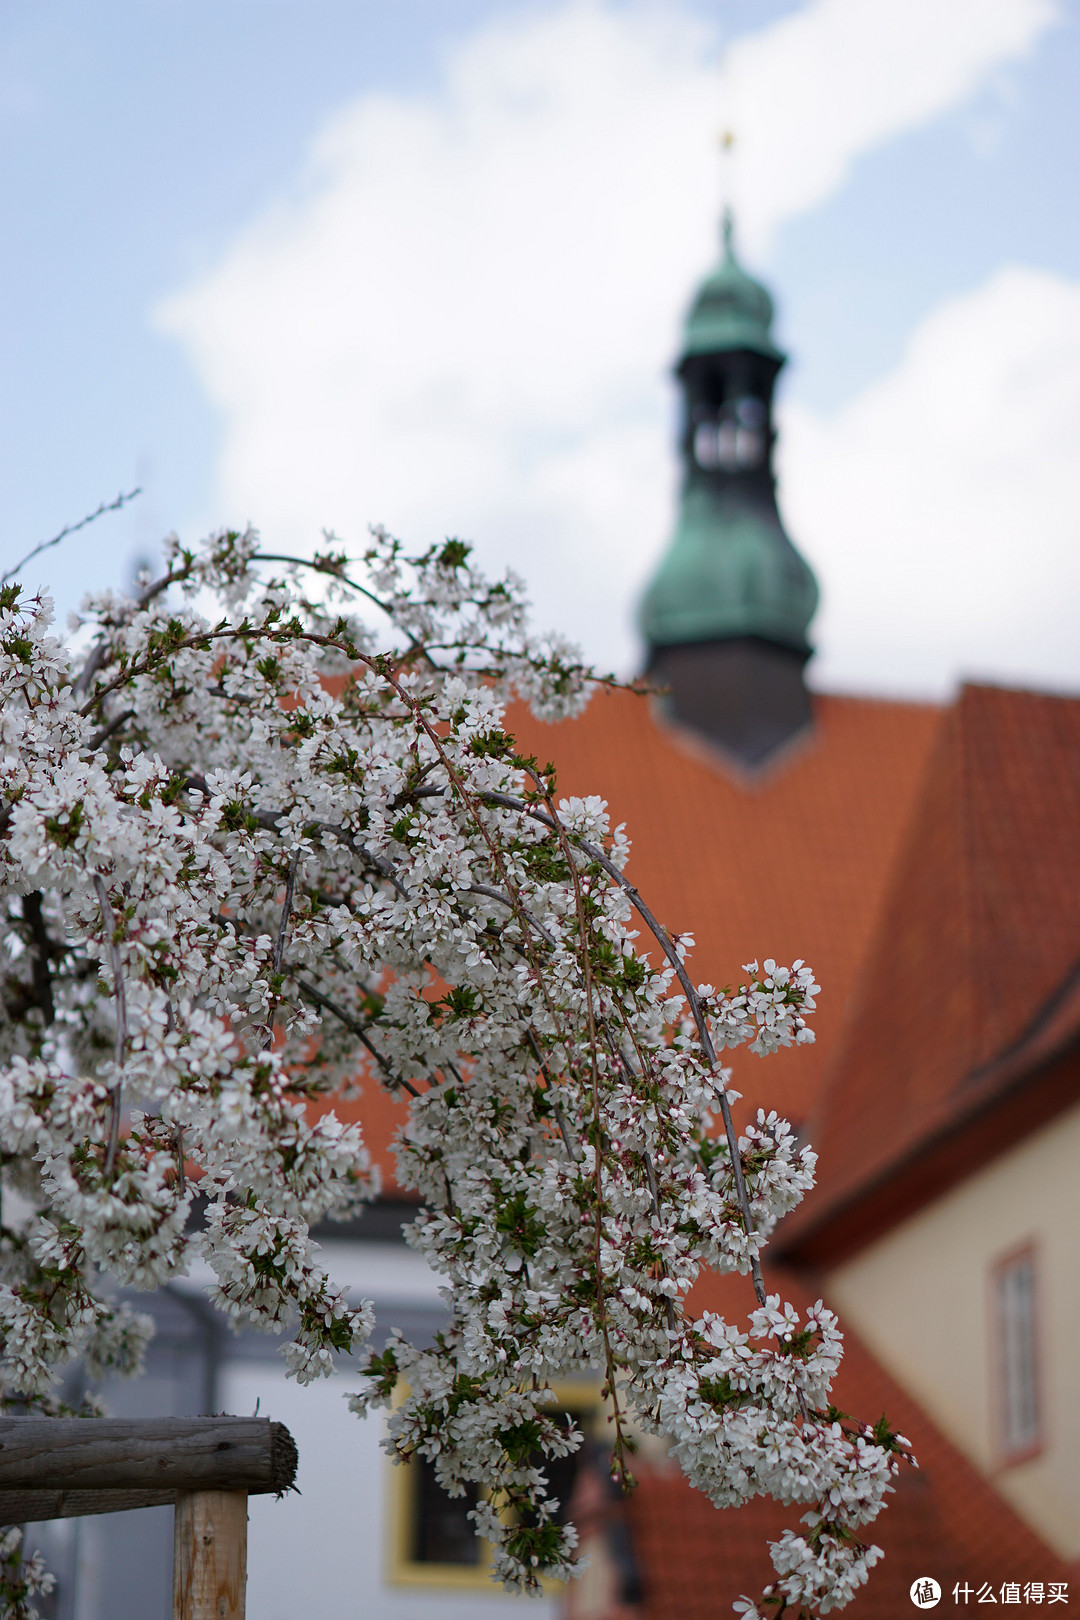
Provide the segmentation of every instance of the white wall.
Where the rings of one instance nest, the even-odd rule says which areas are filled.
[[[284,1379],[270,1362],[229,1364],[222,1396],[228,1410],[238,1414],[252,1413],[258,1398],[260,1414],[286,1423],[299,1450],[298,1495],[250,1498],[247,1620],[475,1620],[520,1620],[525,1613],[537,1620],[553,1620],[554,1604],[509,1597],[493,1584],[489,1592],[445,1593],[389,1586],[386,1576],[390,1548],[388,1516],[391,1463],[379,1447],[384,1425],[376,1418],[361,1420],[348,1412],[344,1397],[355,1381],[342,1374],[303,1389]]]
[[[1078,1106],[1020,1143],[827,1276],[827,1297],[904,1387],[910,1391],[954,1443],[985,1473],[1028,1523],[1065,1557],[1080,1556],[1080,1110]],[[994,1263],[1030,1241],[1036,1246],[1039,1373],[1045,1446],[1036,1457],[1007,1466],[1000,1458],[996,1429],[994,1348],[989,1294]]]

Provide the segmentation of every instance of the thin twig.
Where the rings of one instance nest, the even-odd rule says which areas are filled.
[[[50,958],[53,953],[51,941],[44,921],[41,891],[33,891],[23,897],[21,904],[22,915],[31,938],[32,978],[35,1000],[41,1012],[44,1025],[49,1026],[55,1021],[55,1007],[52,989]]]
[[[646,1174],[654,1212],[658,1225],[662,1225],[662,1220],[657,1179],[651,1156],[646,1149],[641,1153]],[[665,1315],[669,1331],[674,1334],[676,1330],[676,1317],[674,1303],[670,1295],[665,1295]],[[664,1280],[669,1278],[668,1268],[660,1262]]]
[[[108,638],[103,631],[93,646],[83,667],[72,686],[73,695],[77,697],[87,690],[90,682],[106,660],[110,645]],[[194,566],[190,564],[183,569],[171,571],[146,587],[135,599],[137,609],[142,610],[156,596],[173,584],[189,578]]]
[[[383,661],[360,653],[359,660],[386,682],[413,716],[415,723],[428,739],[445,769],[451,791],[459,796],[488,847],[492,862],[514,902],[514,909],[523,925],[520,915],[524,908],[519,888],[507,867],[500,848],[479,812],[479,806],[488,796],[482,793],[473,794],[448,753],[438,732],[428,719],[419,703],[385,667]],[[549,994],[546,979],[539,960],[536,956],[528,928],[521,925],[522,951],[530,965],[538,992],[544,999],[555,1026],[559,1026],[558,1014]]]
[[[532,1027],[528,1026],[526,1030],[526,1036],[546,1085],[551,1107],[567,1153],[572,1162],[579,1162],[578,1157],[572,1145],[561,1107],[556,1099],[555,1086]]]
[[[394,1086],[401,1087],[415,1097],[423,1096],[408,1080],[396,1073],[365,1032],[370,1025],[362,1024],[336,1002],[317,987],[301,977],[294,966],[282,960],[280,971],[291,979],[303,996],[332,1015],[361,1041]],[[256,937],[254,930],[244,928],[239,920],[216,912],[214,919],[219,925],[230,928],[238,938],[245,934],[249,937]]]
[[[57,535],[35,547],[17,563],[0,577],[0,583],[5,582],[24,567],[37,556],[60,543],[65,538],[81,530],[107,513],[121,508],[143,492],[140,486],[131,491],[119,494],[112,502],[102,502],[96,510],[88,514],[76,523],[65,526]]]
[[[275,974],[280,973],[282,960],[293,898],[297,868],[302,852],[299,846],[295,851],[289,866],[278,935],[273,954],[273,966]]]
[[[393,621],[394,609],[369,589],[352,579],[339,567],[323,558],[307,559],[289,555],[259,552],[252,555],[251,562],[277,562],[296,567],[304,567],[331,578],[369,600]],[[433,671],[445,673],[448,667],[433,656],[434,651],[457,653],[499,651],[488,647],[485,642],[459,640],[445,643],[421,642],[405,627],[399,625],[413,653],[424,659]],[[587,666],[579,664],[570,667],[598,685],[629,690],[648,690],[635,683],[629,686],[612,675],[597,675]],[[511,650],[509,655],[536,668],[546,667],[544,659]],[[505,674],[503,666],[489,666],[478,669],[474,666],[474,673],[497,676]],[[502,649],[504,661],[507,649]]]
[[[102,667],[107,657],[109,643],[103,636],[92,648],[81,671],[73,682],[72,693],[77,698],[89,688],[89,683]]]
[[[512,912],[520,911],[535,931],[539,933],[552,948],[556,948],[556,941],[550,933],[528,909],[497,890],[482,884],[473,884],[467,887],[462,886],[454,892],[458,894],[473,894],[490,898]]]
[[[106,887],[100,876],[95,876],[94,881],[111,958],[114,983],[114,994],[117,1005],[114,1056],[117,1078],[112,1090],[109,1138],[103,1174],[112,1176],[118,1151],[122,1097],[122,1075],[127,1036],[126,1002],[121,957],[115,936],[116,924]]]
[[[283,554],[255,553],[250,557],[252,562],[278,562],[307,568],[335,579],[371,602],[392,620],[395,610],[369,589],[346,576],[342,570],[329,565],[322,559],[305,559]],[[434,671],[442,668],[429,655],[425,646],[405,628],[401,627],[414,652],[424,657]]]
[[[605,1351],[605,1369],[615,1431],[615,1477],[625,1490],[635,1483],[625,1464],[626,1444],[623,1434],[616,1376],[616,1364],[610,1340],[603,1266],[603,1188],[602,1119],[598,1055],[598,1036],[595,1016],[590,937],[580,873],[569,844],[566,830],[551,800],[550,793],[545,793],[545,800],[573,881],[585,995],[593,1117],[594,1139],[593,1181],[595,1209],[593,1256],[596,1294],[597,1320]],[[534,776],[539,789],[544,785]]]
[[[184,567],[175,571],[171,570],[157,580],[151,582],[136,595],[135,602],[140,610],[144,608],[157,596],[166,590],[170,585],[180,582],[189,578],[193,570],[193,561],[189,561]]]
[[[361,842],[348,829],[327,823],[314,823],[314,829],[331,833],[336,837],[391,884],[402,899],[409,899],[409,890],[397,876],[394,866],[388,858],[377,853]]]
[[[100,730],[91,738],[86,746],[92,751],[97,749],[126,723],[136,715],[136,709],[129,709],[120,713],[115,719]]]
[[[645,1170],[654,1214],[659,1227],[663,1225],[657,1178],[652,1159],[647,1149],[642,1149],[640,1156]],[[600,1018],[598,1026],[611,1054],[613,1062],[629,1076],[633,1076],[633,1069],[605,1019]],[[675,1308],[671,1297],[665,1294],[665,1314],[668,1327],[673,1333],[676,1327]],[[668,1279],[670,1274],[662,1260],[659,1264],[662,1278]]]
[[[294,972],[289,973],[300,992],[318,1006],[329,1012],[357,1037],[369,1052],[394,1086],[400,1087],[417,1099],[423,1095],[406,1079],[396,1073],[366,1034],[366,1028],[326,995]]]
[[[275,976],[281,974],[281,965],[292,906],[297,867],[301,856],[301,849],[297,846],[289,865],[279,927],[272,958],[272,965]],[[270,1045],[273,1039],[274,1014],[281,998],[275,991],[273,1004],[268,1010],[269,1015],[265,1025],[262,1044],[264,1050]]]
[[[690,1006],[705,1057],[714,1074],[719,1074],[720,1067],[699,996],[667,931],[650,910],[636,889],[598,847],[581,838],[578,842],[584,853],[597,860],[623,890],[665,952],[675,971]],[[767,1295],[758,1255],[751,1249],[754,1227],[735,1126],[725,1086],[721,1083],[718,1093],[737,1196],[750,1250],[750,1267],[756,1296],[760,1305],[766,1304]]]

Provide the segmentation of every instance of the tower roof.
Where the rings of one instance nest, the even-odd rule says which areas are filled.
[[[641,630],[651,647],[751,636],[761,637],[805,654],[810,651],[806,633],[818,603],[818,589],[812,570],[791,543],[774,512],[761,505],[748,503],[735,492],[719,492],[699,483],[687,489],[682,498],[676,533],[643,599],[640,611]]]
[[[686,320],[682,356],[738,350],[750,350],[781,362],[784,356],[771,340],[771,328],[774,312],[773,302],[766,288],[747,274],[738,262],[734,253],[732,216],[728,209],[723,218],[723,251],[721,261],[700,286]]]
[[[772,444],[771,401],[773,382],[784,357],[770,340],[773,304],[769,291],[741,268],[734,255],[732,217],[724,212],[722,263],[701,285],[687,319],[679,371],[685,397],[683,443],[684,479],[676,531],[642,600],[638,620],[651,652],[663,648],[755,638],[805,658],[812,651],[806,635],[819,599],[814,573],[789,540],[777,512],[771,462]]]

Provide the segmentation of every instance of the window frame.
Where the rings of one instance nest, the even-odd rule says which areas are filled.
[[[1045,1450],[1045,1407],[1042,1364],[1042,1295],[1038,1243],[1030,1237],[999,1256],[991,1263],[989,1311],[991,1327],[992,1394],[993,1406],[992,1435],[998,1463],[1003,1467],[1012,1467],[1039,1456]],[[1010,1433],[1010,1375],[1005,1314],[1005,1281],[1009,1273],[1025,1263],[1030,1269],[1029,1312],[1029,1345],[1033,1424],[1030,1438],[1017,1439]]]
[[[484,1538],[478,1538],[480,1557],[475,1564],[467,1565],[419,1561],[412,1556],[418,1496],[418,1472],[409,1464],[397,1463],[388,1458],[385,1465],[389,1471],[387,1504],[389,1529],[385,1579],[390,1586],[504,1595],[491,1578],[492,1548]],[[551,1411],[571,1410],[584,1434],[586,1445],[596,1430],[605,1404],[601,1398],[601,1378],[597,1376],[554,1381],[551,1387],[556,1397]],[[542,1581],[545,1592],[561,1591],[561,1583]],[[395,1406],[404,1396],[407,1388],[402,1383],[394,1398]]]

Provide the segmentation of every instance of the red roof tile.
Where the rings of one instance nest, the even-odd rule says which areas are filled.
[[[966,687],[943,722],[921,800],[909,830],[873,949],[862,977],[848,1032],[830,1073],[811,1132],[821,1157],[819,1188],[785,1226],[781,1242],[788,1249],[901,1169],[1015,1091],[1017,1084],[1068,1049],[1080,1027],[1080,700],[986,687]],[[1066,1075],[1055,1091],[1062,1107],[1072,1098]],[[1047,1116],[1032,1108],[1029,1129]]]

